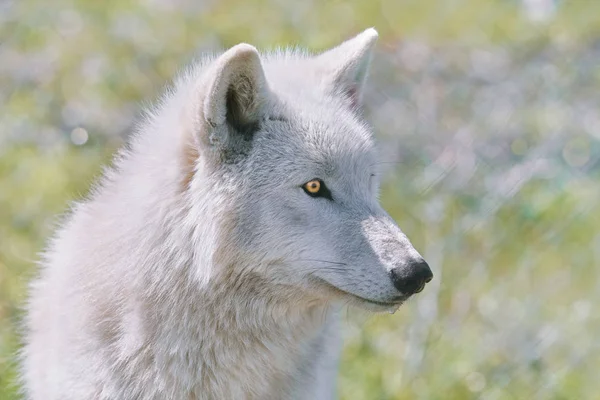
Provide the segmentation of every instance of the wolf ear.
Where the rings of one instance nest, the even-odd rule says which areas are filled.
[[[338,46],[319,55],[316,58],[319,68],[325,79],[326,90],[334,94],[345,96],[349,101],[352,107],[357,108],[361,106],[361,102],[364,85],[372,56],[373,49],[378,37],[377,31],[373,28],[369,28],[353,38],[346,41]]]
[[[201,140],[204,144],[217,147],[221,150],[242,150],[251,140],[261,118],[263,105],[267,97],[268,89],[259,54],[255,47],[248,44],[238,44],[217,58],[202,81],[202,92],[204,97],[199,111],[201,127]]]

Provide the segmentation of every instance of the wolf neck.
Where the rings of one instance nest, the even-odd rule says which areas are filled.
[[[176,298],[162,305],[156,333],[151,342],[155,345],[157,368],[174,375],[181,388],[201,398],[200,393],[219,393],[218,398],[268,398],[275,393],[283,397],[292,392],[297,385],[302,384],[301,371],[309,367],[310,352],[315,346],[327,312],[324,306],[293,304],[292,299],[270,297],[261,287],[264,283],[259,279],[235,285],[216,279],[203,288],[189,286],[180,292]]]

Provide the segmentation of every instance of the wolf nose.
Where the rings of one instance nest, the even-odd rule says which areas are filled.
[[[410,295],[421,292],[426,284],[432,280],[433,274],[428,264],[422,259],[412,261],[407,265],[394,268],[390,271],[391,278],[394,285],[397,289],[405,295]]]

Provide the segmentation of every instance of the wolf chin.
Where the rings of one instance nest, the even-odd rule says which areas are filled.
[[[38,400],[193,399],[334,399],[339,343],[337,321],[340,307],[350,304],[376,311],[393,310],[433,278],[430,268],[378,202],[377,157],[372,135],[360,114],[362,92],[377,32],[369,29],[335,48],[314,56],[299,50],[262,54],[249,44],[240,44],[219,55],[205,58],[185,72],[141,125],[85,201],[76,203],[44,254],[38,278],[31,285],[22,355],[22,378],[26,398]]]

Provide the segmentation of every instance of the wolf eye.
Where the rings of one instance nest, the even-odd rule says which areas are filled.
[[[302,185],[302,187],[306,194],[312,197],[323,197],[333,201],[331,194],[329,190],[321,179],[313,179]]]
[[[306,191],[307,191],[311,194],[316,194],[320,191],[321,187],[321,182],[318,180],[311,180],[304,185]]]

